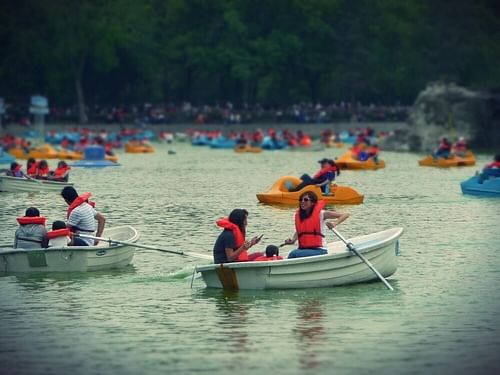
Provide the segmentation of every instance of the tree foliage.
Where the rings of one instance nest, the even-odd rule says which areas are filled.
[[[86,103],[112,104],[151,101],[209,103],[230,101],[240,104],[284,105],[304,101],[315,103],[345,100],[360,100],[366,102],[411,102],[427,82],[440,79],[451,80],[462,85],[492,90],[500,86],[500,16],[496,1],[394,0],[272,0],[266,1],[244,0],[80,0],[18,0],[2,3],[0,11],[0,41],[4,49],[0,57],[0,95],[13,101],[37,93],[45,94],[54,102],[65,105],[78,103],[83,112]]]

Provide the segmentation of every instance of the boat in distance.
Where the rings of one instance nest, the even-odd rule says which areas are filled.
[[[39,192],[52,191],[61,192],[64,187],[68,186],[72,186],[75,184],[68,182],[64,182],[48,180],[31,179],[27,178],[20,177],[4,176],[0,176],[0,191],[9,192]]]
[[[441,157],[435,158],[431,155],[428,155],[422,159],[418,162],[420,166],[426,166],[442,168],[457,167],[468,166],[472,166],[476,164],[475,157],[472,151],[467,151],[464,156],[454,155],[449,156],[451,157],[445,158]]]
[[[32,249],[25,249],[0,246],[0,272],[9,273],[54,272],[75,272],[98,271],[102,270],[122,268],[130,264],[134,255],[135,247],[131,245],[118,244],[102,241],[96,246],[79,246],[55,247]],[[108,238],[134,243],[138,240],[139,234],[136,229],[131,226],[121,226],[117,227],[106,228],[102,234]]]
[[[311,191],[315,193],[319,200],[325,200],[327,204],[363,204],[364,196],[352,188],[347,186],[343,186],[332,183],[330,184],[328,194],[324,193],[321,188],[315,185],[308,185],[296,192],[290,192],[288,186],[296,186],[301,182],[300,178],[293,176],[284,176],[277,180],[268,191],[255,194],[260,203],[270,204],[293,205],[298,205],[299,198],[305,191]]]
[[[377,275],[356,255],[347,249],[346,245],[341,241],[336,241],[328,244],[328,254],[308,257],[268,261],[236,262],[219,264],[199,265],[194,270],[200,274],[207,287],[235,290],[289,289],[306,288],[329,287],[353,284],[378,280]],[[399,249],[399,239],[403,232],[403,228],[396,227],[387,230],[351,238],[350,241],[358,251],[362,255],[375,267],[382,276],[389,277],[397,271],[397,257]]]

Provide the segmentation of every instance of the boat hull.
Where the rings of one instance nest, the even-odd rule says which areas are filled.
[[[427,166],[441,168],[458,167],[467,166],[471,166],[475,165],[475,157],[472,152],[468,151],[464,157],[454,155],[448,158],[440,158],[434,159],[432,155],[429,155],[419,161],[419,166]]]
[[[29,192],[52,191],[61,192],[62,189],[67,186],[73,186],[73,183],[65,182],[61,182],[45,180],[32,180],[24,178],[20,178],[8,176],[0,176],[0,191],[9,192]]]
[[[102,241],[98,246],[74,246],[58,248],[54,247],[45,249],[31,249],[27,250],[23,249],[0,248],[0,272],[9,273],[50,272],[83,272],[122,268],[130,264],[134,255],[135,248],[130,245],[111,245]],[[133,227],[127,226],[111,228],[104,231],[103,236],[117,240],[131,242],[136,242],[139,237],[138,233]]]
[[[465,181],[461,183],[461,189],[464,195],[465,194],[480,196],[496,197],[500,197],[500,177],[485,177],[481,178],[481,175],[477,175],[472,177]]]
[[[321,200],[325,200],[327,204],[359,204],[363,203],[364,197],[351,187],[334,184],[330,184],[330,191],[329,195],[324,195],[321,189],[314,185],[309,185],[296,192],[289,192],[286,184],[290,184],[293,186],[297,186],[301,180],[295,176],[285,176],[277,180],[270,189],[266,192],[256,194],[257,198],[259,202],[268,204],[297,205],[300,196],[307,191],[313,191]]]
[[[352,156],[351,150],[336,158],[335,162],[341,169],[362,170],[375,170],[385,168],[385,161],[380,159],[377,163],[371,158],[365,161],[356,160]]]
[[[196,267],[207,287],[212,288],[237,289],[284,289],[330,287],[373,281],[379,279],[374,273],[359,257],[347,250],[343,242],[337,241],[328,245],[328,254],[324,255],[265,262],[238,262],[234,263],[205,265]],[[397,255],[399,244],[399,238],[403,232],[403,228],[393,228],[388,230],[354,238],[350,240],[361,254],[385,277],[393,275],[397,269]]]

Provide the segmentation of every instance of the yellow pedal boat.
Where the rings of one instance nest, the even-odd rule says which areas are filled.
[[[155,150],[151,145],[147,144],[139,144],[131,142],[124,144],[125,153],[153,153],[156,151]]]
[[[256,194],[258,200],[262,203],[271,204],[294,205],[298,205],[298,200],[301,194],[307,191],[311,191],[315,193],[319,199],[325,200],[329,204],[358,204],[363,203],[364,196],[348,186],[341,186],[334,183],[330,184],[330,191],[329,195],[324,195],[319,187],[312,185],[305,186],[304,188],[296,192],[292,192],[288,191],[287,185],[297,186],[301,181],[297,176],[284,176],[277,180],[267,192]]]
[[[30,149],[27,154],[22,148],[14,148],[9,150],[9,153],[18,159],[25,160],[32,158],[37,159],[41,159],[78,160],[83,160],[84,156],[82,152],[73,151],[64,149],[57,149],[49,144],[42,144],[44,145],[37,146]],[[118,159],[116,155],[111,156],[106,154],[106,159],[112,162],[117,163]]]
[[[254,147],[248,144],[240,144],[235,146],[234,151],[238,153],[248,153],[246,152],[253,153],[258,153],[262,152],[262,148],[260,147]]]
[[[342,169],[367,170],[374,170],[382,168],[385,168],[385,161],[379,158],[377,163],[371,158],[365,161],[361,161],[353,158],[351,150],[347,152],[335,159],[335,163]]]
[[[464,157],[453,155],[448,158],[444,158],[440,157],[441,158],[434,159],[432,155],[429,155],[419,161],[419,166],[428,166],[442,168],[454,167],[467,166],[471,166],[475,165],[475,156],[471,151],[467,151]]]

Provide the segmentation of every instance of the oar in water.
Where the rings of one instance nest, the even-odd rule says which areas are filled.
[[[159,251],[162,252],[174,254],[185,256],[189,256],[197,258],[214,260],[211,255],[199,253],[191,252],[186,252],[167,249],[153,246],[145,245],[141,245],[136,243],[125,241],[116,240],[109,238],[99,237],[90,235],[80,234],[75,234],[75,236],[79,237],[92,239],[110,243],[121,244],[141,248]]]
[[[393,290],[395,290],[393,288],[387,281],[375,268],[364,256],[360,254],[358,250],[356,249],[352,243],[348,242],[347,241],[338,231],[333,228],[330,228],[346,245],[349,250],[353,252],[372,270],[381,281],[385,284],[388,289]]]

